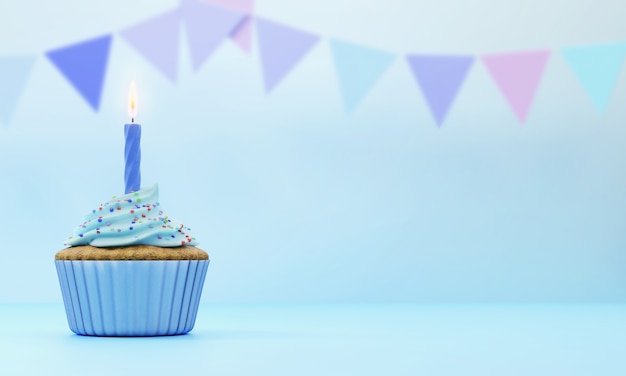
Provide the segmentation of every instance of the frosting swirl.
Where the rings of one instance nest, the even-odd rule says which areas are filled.
[[[158,200],[158,184],[154,186],[118,197],[114,197],[101,205],[85,216],[84,222],[74,230],[74,235],[69,237],[64,243],[69,246],[90,245],[97,247],[112,247],[144,244],[162,247],[174,247],[188,245],[197,245],[197,240],[189,233],[190,229],[182,224],[169,218],[160,207]]]

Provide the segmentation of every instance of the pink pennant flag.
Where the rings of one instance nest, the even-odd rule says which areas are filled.
[[[230,38],[243,50],[249,54],[251,50],[252,32],[252,20],[250,16],[252,14],[254,6],[254,0],[204,0],[204,2],[224,7],[224,8],[239,12],[246,15],[230,33]]]
[[[525,122],[535,94],[537,90],[550,55],[550,50],[533,51],[497,54],[483,55],[482,60],[502,93],[509,103],[518,118],[521,122]]]
[[[257,18],[256,22],[260,53],[266,91],[271,91],[301,60],[319,40],[319,36],[284,25],[263,19]]]
[[[142,55],[160,71],[173,82],[176,81],[178,66],[179,47],[180,15],[179,9],[175,9],[149,19],[126,29],[121,32],[121,36]]]

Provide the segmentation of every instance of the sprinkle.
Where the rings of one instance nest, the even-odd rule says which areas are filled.
[[[84,234],[79,234],[79,238],[80,236],[82,239],[83,235]]]
[[[161,237],[159,234],[158,239],[162,239],[162,235]]]
[[[93,208],[92,213],[95,213],[97,211],[94,209]]]
[[[107,226],[111,226],[111,224],[113,223],[109,222],[105,225]]]
[[[185,241],[181,241],[181,245],[185,245]]]
[[[132,203],[132,200],[130,199],[127,200],[128,203]]]
[[[110,208],[109,211],[112,212],[115,210],[112,208]]]
[[[119,206],[115,209],[120,210],[121,210],[121,207]]]
[[[98,234],[100,234],[100,231],[98,230],[95,232]]]
[[[98,222],[102,222],[102,218],[100,218],[102,217],[98,218]]]
[[[134,214],[135,211],[131,209],[130,212],[132,214]]]
[[[121,232],[121,229],[117,229],[117,232]]]
[[[133,228],[132,226],[128,228],[130,229],[128,230],[131,230],[132,232]],[[134,223],[134,222],[133,221],[133,223]]]
[[[175,238],[175,235],[171,235],[171,238]],[[81,234],[81,236],[82,236],[82,235]]]
[[[144,214],[140,215],[144,218],[147,216]]]

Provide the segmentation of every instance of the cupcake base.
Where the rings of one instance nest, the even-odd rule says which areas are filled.
[[[153,336],[176,335],[188,333],[194,326],[203,285],[209,262],[208,258],[204,260],[64,260],[57,257],[55,261],[70,329],[76,334],[91,336]]]

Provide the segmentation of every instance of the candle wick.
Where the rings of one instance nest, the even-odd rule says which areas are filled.
[[[134,123],[134,117],[131,118],[131,123]]]

